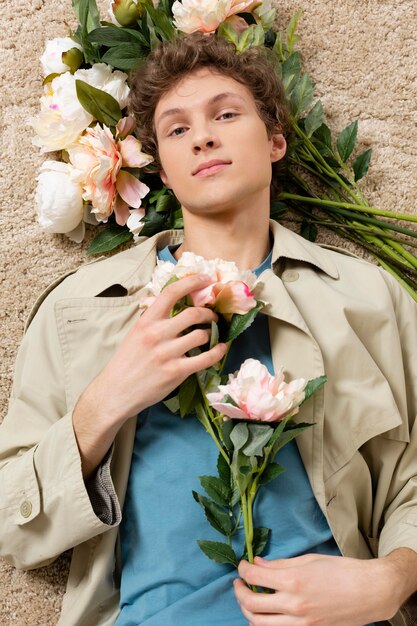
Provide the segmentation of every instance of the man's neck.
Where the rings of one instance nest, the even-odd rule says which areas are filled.
[[[223,218],[216,216],[209,219],[205,216],[187,215],[184,211],[184,241],[175,252],[174,256],[178,260],[184,251],[189,251],[209,259],[219,258],[230,261],[234,261],[241,270],[253,269],[259,266],[267,256],[271,248],[269,229],[269,216],[255,215],[247,219],[243,216]]]

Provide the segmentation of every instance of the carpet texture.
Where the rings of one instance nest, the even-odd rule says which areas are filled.
[[[299,31],[305,67],[315,81],[317,95],[321,97],[331,127],[339,130],[355,119],[359,119],[359,143],[361,149],[374,148],[373,162],[363,188],[369,201],[375,206],[417,213],[417,125],[416,113],[417,91],[417,6],[414,0],[340,0],[335,3],[324,0],[281,0],[277,5],[279,23],[284,27],[297,7],[303,10]],[[46,40],[67,34],[67,24],[75,26],[70,0],[0,0],[1,16],[1,88],[2,104],[0,161],[1,235],[1,358],[0,421],[6,413],[16,350],[22,334],[24,322],[36,297],[54,278],[86,261],[85,246],[73,244],[63,236],[43,234],[36,223],[34,204],[35,179],[42,159],[37,149],[31,145],[31,129],[25,125],[26,119],[37,112],[42,87],[38,62]],[[0,625],[5,626],[43,626],[57,624],[70,556],[64,555],[50,567],[30,572],[19,572],[0,559]],[[100,2],[102,19],[106,19],[106,3]],[[322,240],[330,241],[329,236],[321,235]],[[86,239],[93,237],[90,229]]]

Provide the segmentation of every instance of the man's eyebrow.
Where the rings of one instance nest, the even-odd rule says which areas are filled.
[[[234,92],[224,92],[217,94],[208,100],[207,104],[211,105],[223,100],[231,97],[236,98],[244,102],[243,97],[238,94]],[[167,109],[161,113],[158,120],[156,125],[160,124],[162,120],[168,117],[175,115],[184,113],[186,109],[177,107],[175,108]]]

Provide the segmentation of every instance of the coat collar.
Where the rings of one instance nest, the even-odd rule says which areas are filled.
[[[117,283],[126,288],[129,295],[132,295],[142,288],[150,280],[156,261],[157,252],[166,246],[178,244],[183,241],[183,230],[169,230],[157,234],[149,238],[140,238],[137,245],[103,261],[109,264],[108,271],[101,271],[97,273],[96,294]],[[313,243],[306,240],[273,220],[270,220],[270,228],[274,239],[272,255],[273,266],[283,259],[287,259],[311,265],[322,271],[332,278],[337,279],[339,275],[336,265],[328,251]]]
[[[284,227],[274,220],[270,220],[270,228],[274,238],[272,261],[273,265],[278,262],[281,258],[285,258],[310,264],[325,272],[330,277],[336,279],[340,276],[335,264],[327,250],[323,249],[318,245],[307,240]]]

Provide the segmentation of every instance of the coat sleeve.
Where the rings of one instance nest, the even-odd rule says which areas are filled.
[[[398,335],[401,345],[404,386],[402,390],[402,399],[404,420],[408,422],[409,442],[402,446],[398,446],[399,452],[387,499],[384,518],[379,540],[379,556],[383,556],[400,547],[407,547],[417,552],[417,304],[401,286],[387,273],[383,271],[383,276],[390,290],[395,312],[397,327]],[[394,366],[400,367],[401,363]]]
[[[92,485],[87,489],[82,476],[80,456],[72,424],[72,410],[66,403],[63,359],[55,320],[54,307],[62,288],[62,284],[48,296],[39,309],[24,337],[17,356],[12,393],[8,413],[0,428],[0,555],[20,569],[30,569],[48,564],[63,552],[120,523],[121,515],[117,499],[112,498],[113,513],[112,524],[103,523],[103,517],[96,514],[89,495]]]

